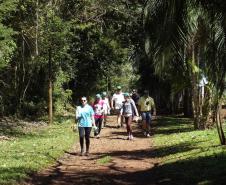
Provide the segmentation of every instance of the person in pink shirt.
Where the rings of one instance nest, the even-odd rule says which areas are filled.
[[[103,108],[104,102],[101,98],[101,95],[99,94],[97,94],[93,105],[94,112],[95,124],[97,128],[94,132],[94,137],[95,135],[97,139],[98,138],[100,137],[100,133],[102,128],[102,124],[104,116],[104,110]]]

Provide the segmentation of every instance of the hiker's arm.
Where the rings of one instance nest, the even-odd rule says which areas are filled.
[[[120,110],[120,114],[122,117],[123,111],[123,106]]]
[[[111,100],[111,108],[114,109],[113,102],[114,104],[114,95]]]
[[[80,109],[78,106],[76,109],[75,118],[75,120],[79,120],[81,118]]]
[[[154,100],[152,100],[153,102],[153,106],[152,104],[153,108],[153,116],[156,116],[156,108]]]
[[[97,126],[95,124],[95,120],[94,115],[91,116],[92,122],[92,126]]]
[[[137,105],[139,106],[137,106],[138,112],[141,112],[141,100],[139,98],[138,103]]]

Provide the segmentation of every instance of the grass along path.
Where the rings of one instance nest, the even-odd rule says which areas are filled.
[[[45,168],[51,164],[55,163],[56,159],[63,155],[64,151],[70,149],[74,141],[74,134],[71,130],[70,118],[67,122],[64,117],[62,120],[58,120],[58,123],[48,126],[43,122],[27,122],[19,120],[2,120],[0,128],[0,134],[4,139],[0,140],[0,146],[1,150],[0,155],[0,185],[8,184],[7,185],[11,184],[14,185],[24,178],[29,174],[38,170]]]
[[[218,136],[216,129],[212,129],[199,131],[194,131],[192,122],[188,119],[182,119],[169,117],[165,117],[158,120],[156,127],[155,136],[153,140],[154,144],[154,149],[152,153],[152,157],[161,158],[162,164],[156,167],[151,170],[151,175],[155,178],[152,180],[158,184],[187,185],[221,185],[225,184],[226,178],[226,150],[225,146],[220,146]]]

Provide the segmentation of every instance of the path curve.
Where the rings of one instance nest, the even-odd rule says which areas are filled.
[[[147,184],[153,184],[149,172],[154,166],[158,164],[158,160],[151,157],[150,153],[153,150],[152,145],[152,139],[144,137],[139,128],[137,123],[133,123],[134,140],[126,140],[127,137],[126,132],[126,128],[116,128],[116,116],[109,116],[107,126],[102,130],[100,139],[92,137],[91,139],[90,156],[79,156],[80,147],[78,141],[73,147],[72,151],[66,151],[64,156],[56,162],[57,164],[47,169],[40,172],[33,177],[29,181],[24,184],[29,185],[103,185],[107,184],[124,185]]]

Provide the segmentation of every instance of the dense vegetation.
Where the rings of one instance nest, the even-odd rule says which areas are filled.
[[[137,76],[132,74],[134,66],[133,63],[135,56],[136,48],[139,43],[139,38],[137,38],[137,33],[140,29],[142,5],[137,2],[130,4],[118,1],[113,1],[109,3],[105,1],[81,1],[77,0],[61,1],[51,1],[31,0],[27,1],[19,0],[6,0],[0,3],[1,41],[0,45],[1,49],[0,81],[1,89],[0,95],[1,107],[1,114],[6,115],[11,114],[19,116],[23,116],[37,114],[42,114],[46,112],[48,99],[48,91],[53,90],[54,111],[60,111],[68,101],[75,100],[82,95],[93,96],[96,92],[113,90],[116,85],[122,85],[125,90],[135,83],[133,79]]]
[[[224,98],[226,64],[225,60],[226,54],[225,49],[226,45],[225,38],[226,30],[225,17],[226,3],[222,0],[171,0],[167,1],[157,0],[150,0],[146,1],[138,0],[133,1],[127,0],[69,0],[65,1],[55,0],[2,0],[0,4],[0,108],[1,116],[13,115],[22,117],[46,115],[49,110],[49,121],[52,122],[53,112],[61,112],[66,110],[68,104],[74,104],[80,95],[92,96],[98,92],[104,91],[113,92],[116,85],[121,85],[126,92],[135,87],[140,90],[149,89],[157,104],[158,112],[171,113],[181,113],[194,118],[194,129],[204,129],[210,127],[216,122],[221,143],[225,144],[224,134],[220,114],[221,103]]]

